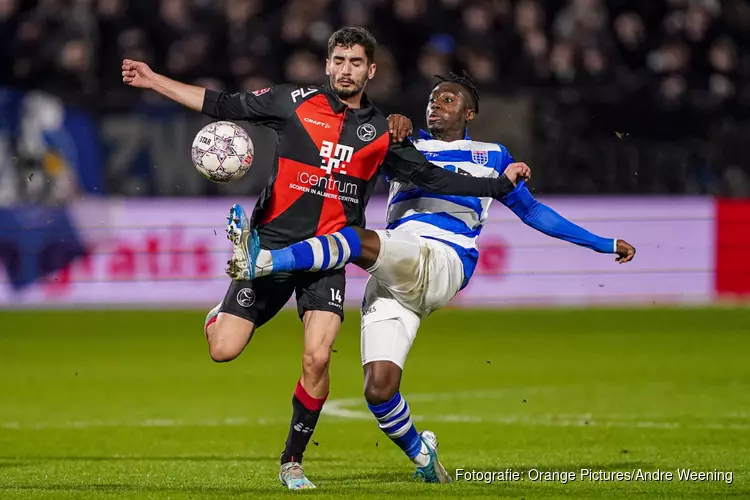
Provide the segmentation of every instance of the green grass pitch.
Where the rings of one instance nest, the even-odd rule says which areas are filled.
[[[0,499],[183,499],[270,498],[301,494],[324,498],[387,498],[480,497],[509,498],[750,498],[750,309],[441,311],[426,320],[410,356],[402,389],[420,429],[428,428],[438,433],[442,461],[453,475],[457,468],[480,471],[517,470],[525,480],[426,485],[412,480],[413,467],[377,427],[362,401],[358,313],[351,310],[332,357],[332,393],[305,458],[306,471],[318,490],[288,493],[277,481],[278,460],[287,431],[292,391],[300,371],[301,325],[290,310],[259,331],[243,355],[229,364],[210,362],[201,329],[205,312],[106,311],[86,312],[1,312],[0,322]],[[659,470],[675,474],[672,481],[581,481],[580,469],[629,472]],[[675,475],[680,467],[700,471],[732,471],[733,481],[680,481]],[[577,479],[569,482],[530,480],[533,470],[577,472]]]

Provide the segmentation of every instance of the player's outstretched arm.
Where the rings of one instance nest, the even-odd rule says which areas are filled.
[[[511,164],[502,176],[495,178],[483,178],[463,175],[443,169],[429,162],[420,151],[416,149],[410,141],[405,140],[396,144],[391,144],[386,157],[386,168],[395,179],[404,182],[409,182],[426,191],[437,194],[461,196],[490,197],[496,199],[501,199],[511,192],[519,181],[530,178],[530,168],[523,163]]]
[[[166,97],[174,101],[195,111],[201,111],[203,106],[206,89],[197,86],[185,84],[171,79],[165,76],[154,72],[146,63],[125,59],[122,64],[122,74],[123,82],[133,87],[153,90]]]
[[[142,62],[125,59],[122,65],[123,82],[134,87],[153,90],[164,96],[189,108],[217,119],[236,120],[244,120],[278,129],[290,114],[290,110],[279,103],[278,92],[285,90],[284,86],[259,90],[254,92],[225,93],[179,82],[154,72],[148,65]],[[292,103],[291,97],[287,102]]]
[[[526,224],[533,228],[550,236],[570,242],[593,250],[600,253],[618,254],[617,262],[622,263],[630,262],[635,254],[635,248],[623,240],[604,238],[590,232],[566,219],[549,207],[537,201],[526,188],[525,183],[521,182],[513,192],[501,201],[509,208]]]

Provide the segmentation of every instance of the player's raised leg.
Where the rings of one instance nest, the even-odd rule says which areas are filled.
[[[252,321],[230,314],[220,312],[222,304],[219,304],[208,313],[204,325],[204,332],[209,348],[209,353],[212,359],[217,362],[228,362],[240,355],[251,339],[255,326]]]
[[[211,357],[214,361],[221,362],[231,361],[241,354],[251,339],[256,328],[260,327],[276,315],[290,299],[295,289],[295,283],[291,276],[279,274],[252,281],[243,280],[231,281],[222,302],[211,310],[206,317],[204,324],[204,330]]]
[[[335,233],[311,238],[278,250],[267,250],[261,248],[256,234],[249,230],[248,218],[240,205],[233,205],[228,216],[227,235],[234,245],[235,249],[227,271],[233,279],[253,279],[277,273],[301,271],[312,272],[343,268],[346,264],[352,262],[366,269],[374,264],[380,252],[380,238],[375,231],[354,227],[347,227]]]
[[[404,364],[420,323],[420,317],[396,302],[382,284],[372,278],[367,286],[361,333],[361,352],[365,378],[365,397],[369,408],[377,420],[380,428],[407,456],[418,467],[414,476],[431,483],[446,483],[452,480],[440,462],[437,453],[437,438],[433,432],[426,430],[419,434],[411,418],[409,405],[400,393],[400,383]]]

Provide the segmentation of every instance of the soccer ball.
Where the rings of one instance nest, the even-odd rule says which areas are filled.
[[[225,183],[240,178],[249,170],[254,158],[254,146],[252,140],[243,128],[234,123],[226,121],[220,121],[209,124],[199,131],[192,144],[192,160],[197,170],[205,177],[211,181],[219,183]]]

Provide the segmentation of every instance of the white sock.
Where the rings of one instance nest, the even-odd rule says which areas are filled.
[[[272,254],[270,250],[261,249],[258,254],[256,262],[255,276],[260,277],[265,276],[272,273],[273,267],[273,263]]]
[[[421,448],[419,454],[412,459],[413,463],[418,467],[423,467],[429,464],[430,458],[428,449],[424,442],[421,442]]]

